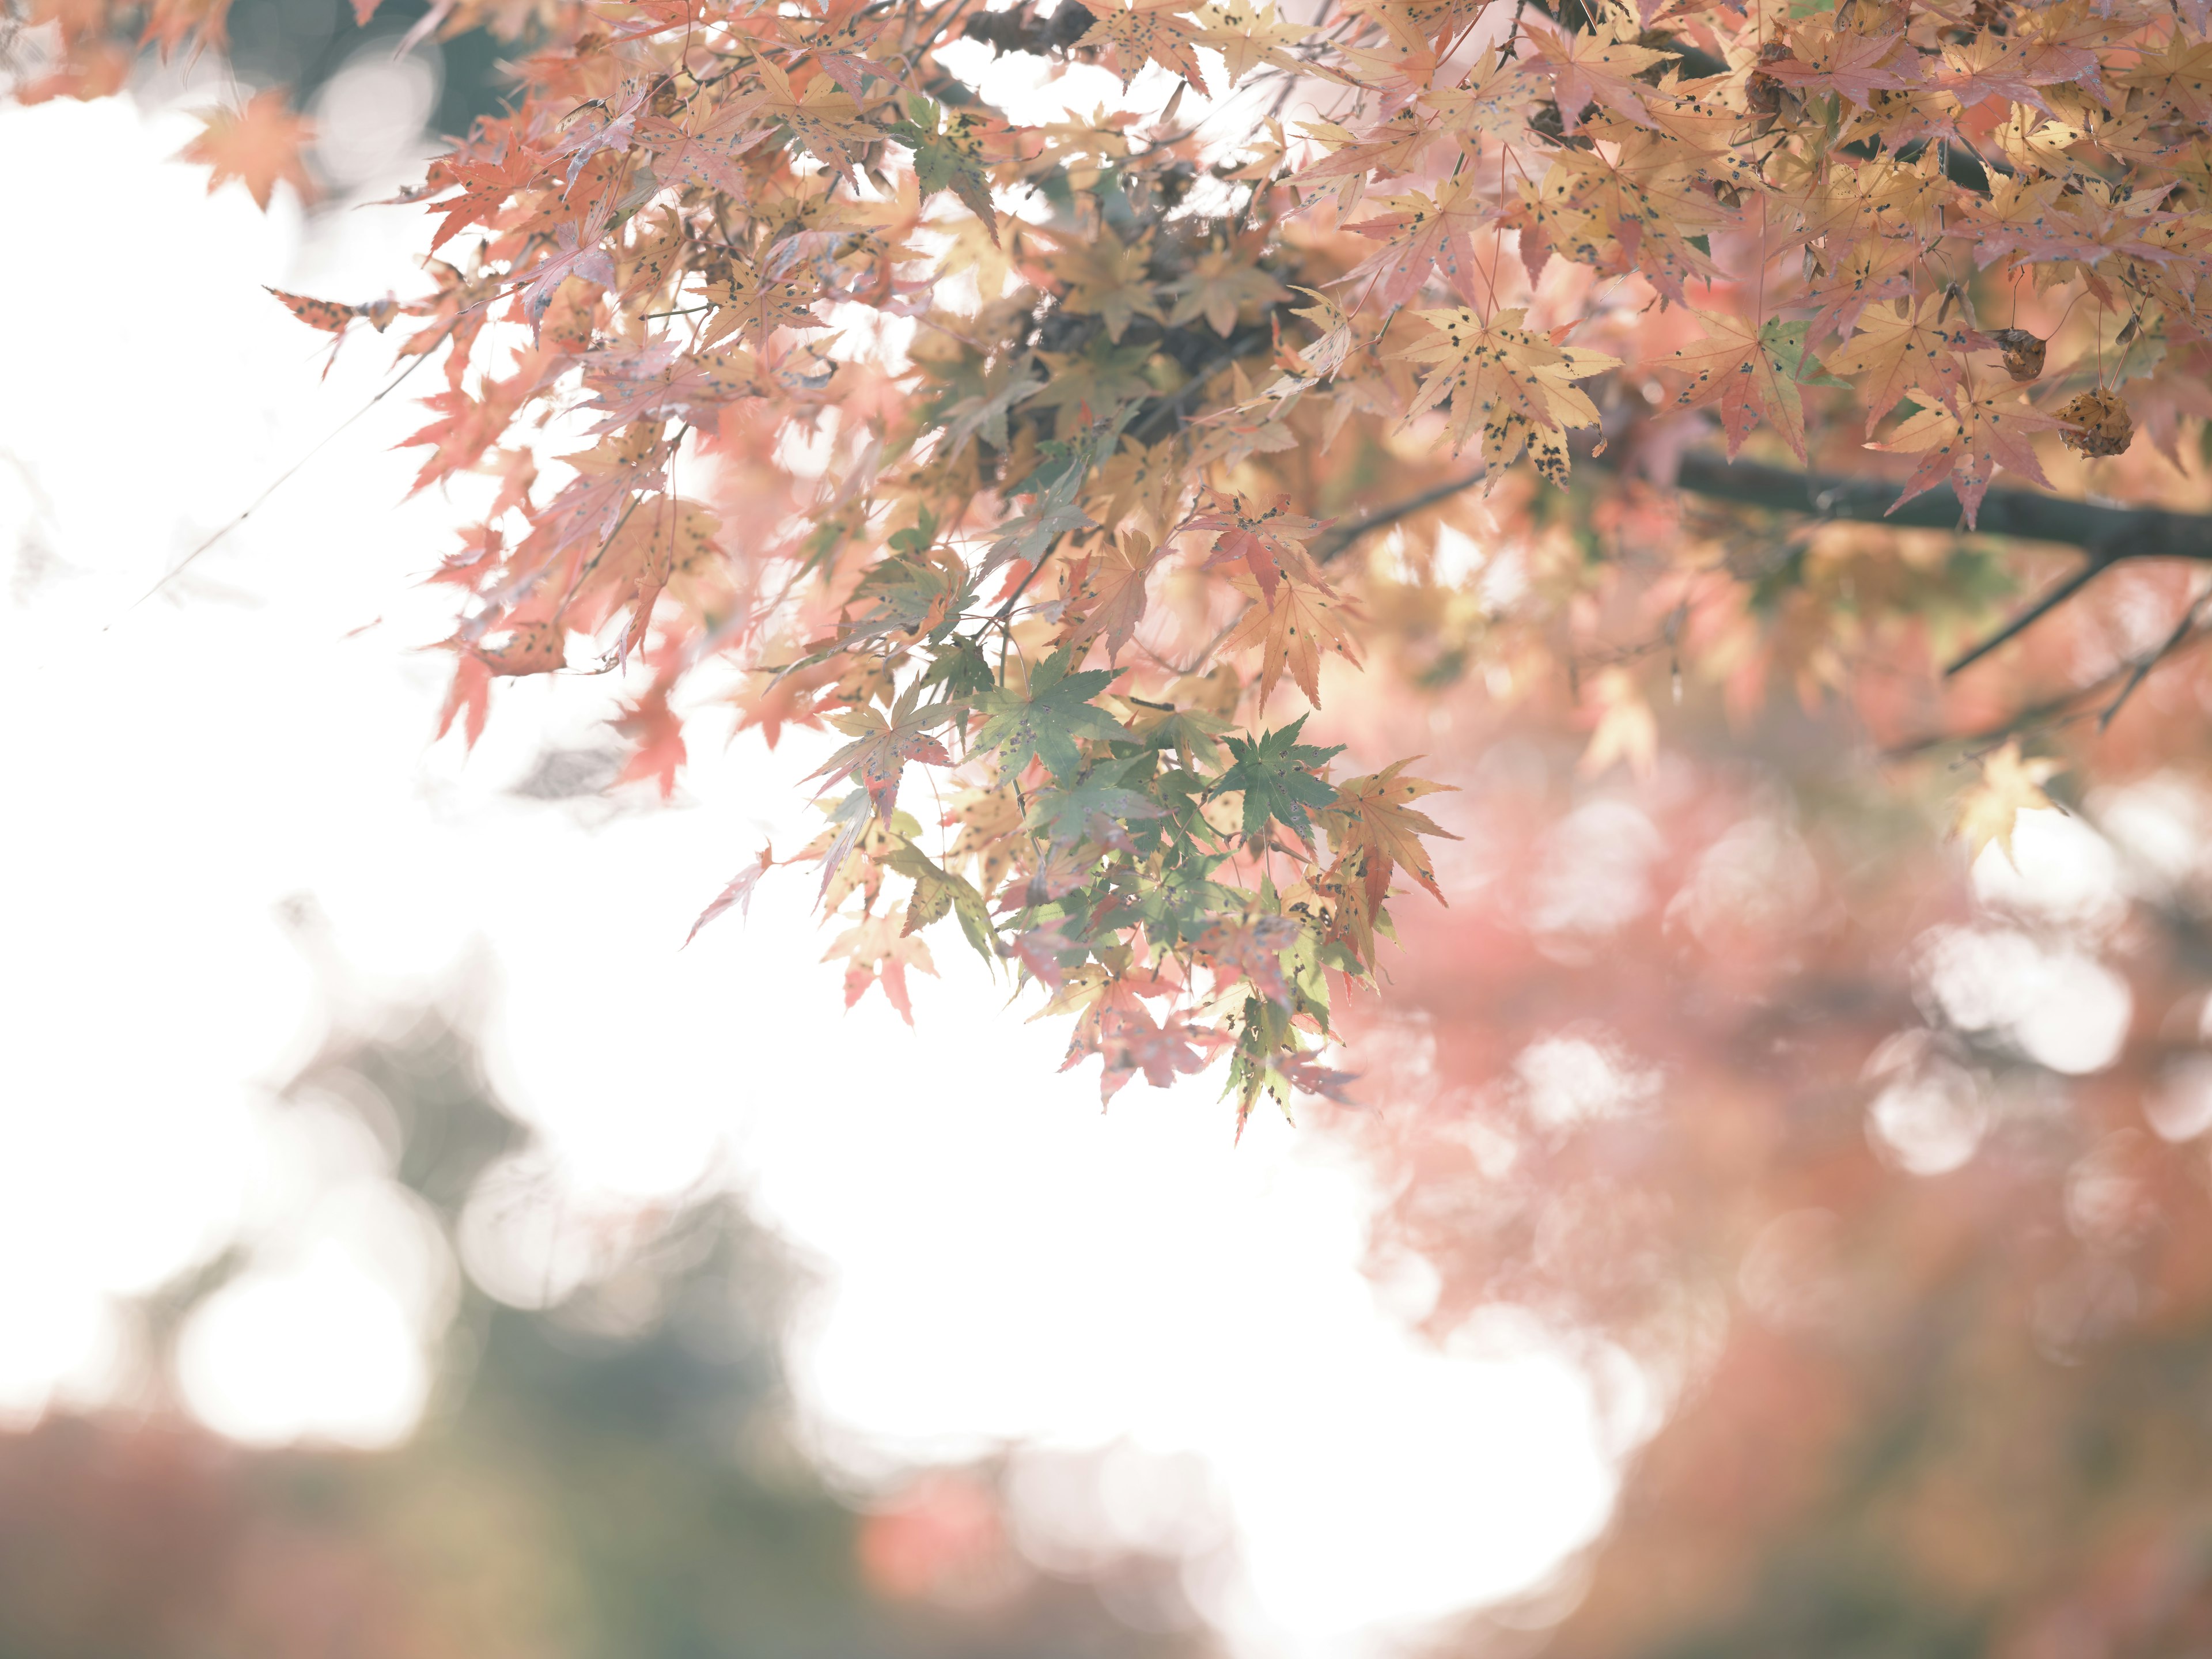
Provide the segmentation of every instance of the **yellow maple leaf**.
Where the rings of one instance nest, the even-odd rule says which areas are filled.
[[[1619,360],[1595,351],[1564,346],[1520,327],[1526,309],[1503,309],[1486,319],[1470,309],[1453,308],[1417,313],[1435,332],[1429,339],[1404,348],[1395,356],[1432,366],[1407,416],[1409,421],[1449,398],[1452,413],[1451,434],[1455,451],[1480,428],[1486,473],[1493,476],[1520,456],[1525,444],[1540,474],[1564,489],[1570,469],[1563,428],[1595,426],[1600,417],[1593,403],[1573,382],[1618,368]]]
[[[1095,13],[1095,21],[1077,45],[1103,49],[1108,64],[1127,85],[1148,60],[1186,80],[1200,94],[1211,96],[1194,46],[1207,31],[1181,14],[1184,0],[1136,0],[1136,3]]]
[[[1637,777],[1649,777],[1655,763],[1657,746],[1657,726],[1652,710],[1626,670],[1616,667],[1605,671],[1592,685],[1592,698],[1602,711],[1578,768],[1584,776],[1599,776],[1617,760],[1626,760]]]
[[[2048,758],[2022,759],[2016,737],[1984,759],[1982,778],[1959,799],[1954,834],[1967,842],[1970,862],[1993,841],[2013,863],[2012,837],[2020,811],[2051,807],[2052,804],[2041,786],[2064,768],[2062,762]]]

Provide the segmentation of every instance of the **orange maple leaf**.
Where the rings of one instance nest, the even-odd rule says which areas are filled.
[[[1728,438],[1728,454],[1733,459],[1758,419],[1764,418],[1781,432],[1802,463],[1807,456],[1802,396],[1795,376],[1805,333],[1805,325],[1761,324],[1726,313],[1694,312],[1708,337],[1676,352],[1674,366],[1692,377],[1677,402],[1685,408],[1718,403]]]
[[[1350,779],[1338,787],[1335,802],[1317,814],[1340,861],[1348,854],[1358,853],[1370,913],[1387,896],[1393,867],[1402,868],[1440,902],[1443,899],[1429,856],[1418,837],[1426,836],[1460,840],[1409,803],[1426,794],[1455,789],[1455,786],[1400,775],[1411,758],[1393,763],[1379,773]]]
[[[312,122],[290,112],[283,89],[273,88],[256,94],[242,112],[216,109],[200,112],[204,130],[179,154],[179,159],[210,167],[210,193],[234,178],[245,183],[257,204],[266,211],[277,181],[290,182],[304,201],[314,198],[318,189],[303,164],[302,151],[314,137]]]
[[[1294,579],[1281,580],[1271,597],[1262,599],[1257,581],[1247,575],[1231,576],[1231,584],[1258,601],[1220,647],[1226,654],[1253,647],[1261,651],[1261,698],[1263,704],[1286,668],[1310,704],[1319,708],[1318,677],[1321,656],[1324,645],[1358,664],[1356,649],[1338,614],[1344,603],[1327,590]]]
[[[1954,389],[1950,404],[1923,409],[1899,427],[1888,442],[1872,447],[1892,452],[1920,453],[1920,463],[1891,509],[1948,480],[1963,507],[1967,529],[1973,529],[1978,507],[1994,472],[2001,466],[2049,487],[2029,441],[2032,433],[2063,428],[2068,422],[2035,410],[2008,384],[1979,390]]]
[[[1908,393],[1925,394],[1917,400],[1929,404],[1945,398],[1958,385],[1963,366],[1959,354],[1963,331],[1958,325],[1947,327],[1942,319],[1942,300],[1930,295],[1911,307],[1902,316],[1887,305],[1869,307],[1859,314],[1856,331],[1845,344],[1830,355],[1825,366],[1832,374],[1867,376],[1859,387],[1867,409],[1867,434]]]

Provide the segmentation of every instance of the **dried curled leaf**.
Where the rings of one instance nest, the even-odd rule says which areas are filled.
[[[2061,440],[2067,447],[2091,457],[2108,457],[2125,453],[2134,436],[2134,422],[2127,404],[2113,392],[2100,389],[2081,393],[2058,408],[2057,417],[2067,425]]]

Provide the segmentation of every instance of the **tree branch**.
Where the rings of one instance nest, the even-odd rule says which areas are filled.
[[[1326,562],[1340,556],[1368,533],[1387,527],[1461,493],[1481,481],[1480,474],[1438,485],[1395,504],[1377,509],[1349,524],[1335,526],[1316,542],[1314,553],[1318,562]]]
[[[1753,462],[1729,462],[1709,453],[1692,452],[1683,458],[1676,483],[1680,489],[1714,499],[1825,518],[1963,532],[1963,510],[1948,485],[1940,486],[1890,511],[1902,492],[1902,484],[1891,480],[1796,471]],[[2170,557],[2212,562],[2212,515],[2174,513],[2164,509],[2108,507],[2023,489],[1992,489],[1981,501],[1975,533],[2081,547],[2106,559]]]
[[[2171,557],[2212,563],[2212,515],[2106,506],[2016,488],[1988,490],[1980,503],[1974,533],[2081,548],[2087,562],[1946,667],[1945,675],[1955,674],[2013,639],[2079,592],[2105,570],[2124,560]],[[1675,485],[1683,491],[1730,503],[1813,517],[1965,533],[1963,507],[1948,483],[1899,504],[1905,486],[1895,480],[1799,471],[1755,462],[1727,460],[1709,452],[1692,452],[1681,457]],[[1346,552],[1362,538],[1447,500],[1481,480],[1479,474],[1430,489],[1334,529],[1315,544],[1316,557],[1326,563]],[[1618,466],[1596,455],[1583,455],[1591,465]]]

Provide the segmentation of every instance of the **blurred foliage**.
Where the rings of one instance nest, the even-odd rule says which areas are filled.
[[[937,1476],[897,1502],[866,1514],[828,1490],[786,1436],[777,1338],[796,1283],[789,1262],[732,1201],[716,1197],[668,1218],[648,1252],[551,1313],[524,1314],[469,1289],[450,1335],[445,1381],[418,1435],[388,1453],[240,1449],[185,1425],[172,1413],[49,1419],[28,1432],[0,1436],[0,1654],[9,1659],[1181,1659],[1203,1650],[1197,1640],[1139,1634],[1109,1615],[1089,1588],[1040,1577],[1013,1555],[999,1525],[989,1474]],[[453,1224],[477,1173],[528,1135],[490,1099],[465,1038],[443,1020],[426,1019],[404,1030],[333,1047],[301,1080],[333,1097],[388,1103],[404,1129],[397,1176]],[[172,1328],[226,1276],[219,1266],[157,1309],[156,1328]],[[628,1335],[611,1334],[606,1298],[644,1295],[654,1310]]]

